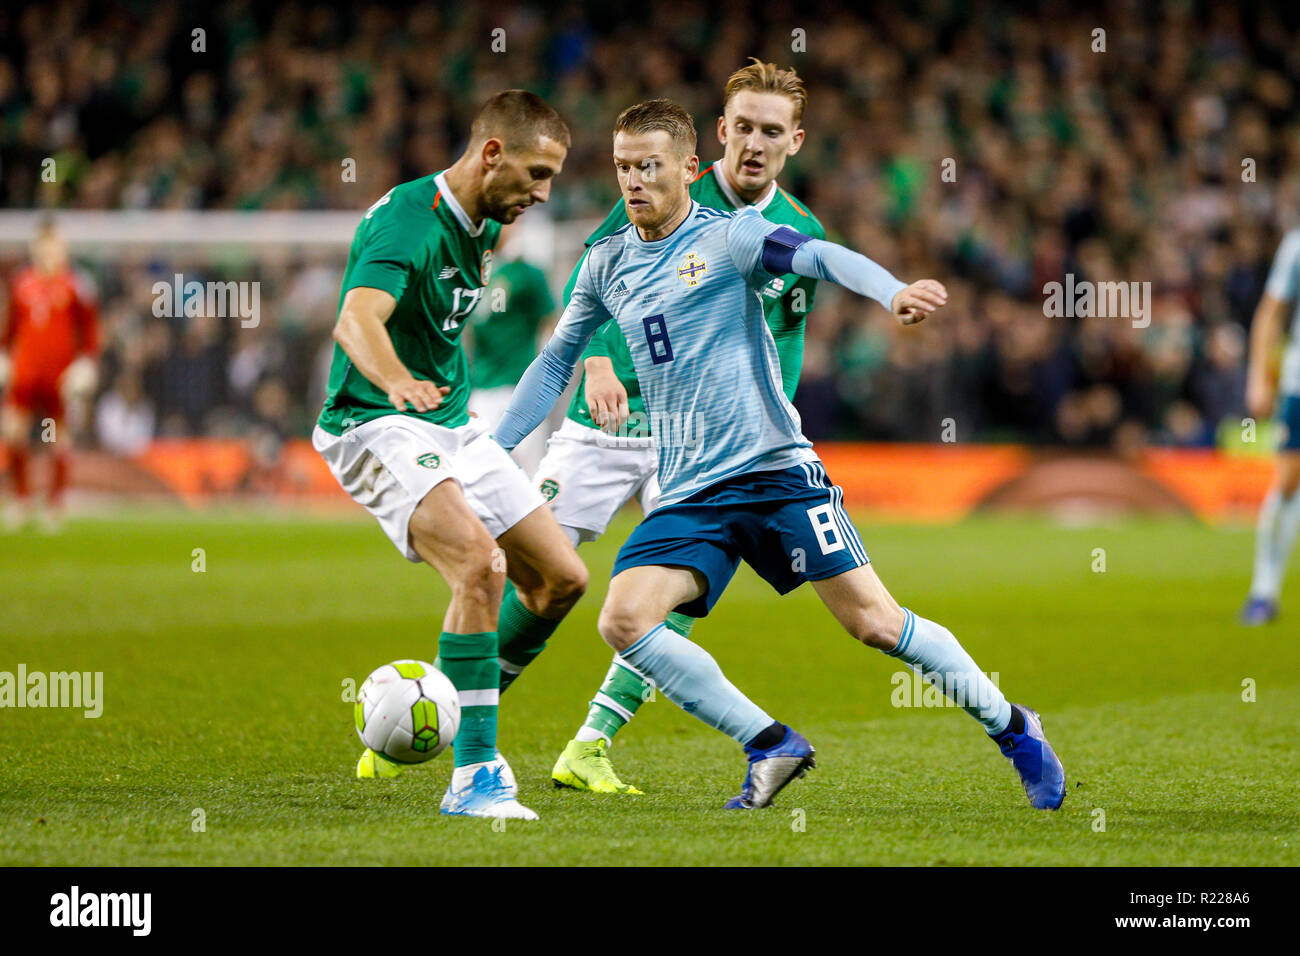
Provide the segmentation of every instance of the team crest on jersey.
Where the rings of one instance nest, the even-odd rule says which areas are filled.
[[[492,250],[488,249],[483,252],[480,272],[481,284],[487,286],[491,273],[492,267]]]
[[[539,485],[539,490],[547,501],[553,501],[558,495],[560,491],[560,482],[549,478],[542,481]]]
[[[677,274],[689,287],[696,287],[702,279],[706,270],[706,262],[695,253],[691,251],[683,260],[679,266]]]
[[[437,469],[440,465],[440,456],[435,453],[425,453],[420,455],[415,459],[417,463],[423,467],[431,469]]]

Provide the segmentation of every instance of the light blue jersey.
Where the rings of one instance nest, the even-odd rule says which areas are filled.
[[[815,459],[811,443],[802,434],[799,415],[783,394],[776,345],[764,318],[759,291],[773,276],[761,270],[761,242],[775,227],[760,215],[737,217],[694,203],[687,218],[669,237],[646,242],[631,224],[593,245],[577,280],[570,304],[557,330],[557,338],[583,342],[612,316],[618,322],[628,342],[658,450],[662,503],[672,503],[727,477],[747,472],[779,469]]]
[[[769,221],[751,207],[733,214],[692,203],[686,219],[667,237],[647,242],[631,224],[591,246],[553,338],[520,383],[510,407],[496,431],[497,440],[509,449],[536,427],[562,389],[592,335],[611,318],[619,323],[630,349],[658,450],[661,503],[674,504],[717,482],[751,472],[774,471],[817,460],[810,441],[803,435],[798,413],[783,394],[776,346],[764,318],[760,289],[775,276],[792,273],[832,279],[888,304],[903,284],[867,258]]]
[[[1283,396],[1300,396],[1300,229],[1288,231],[1280,244],[1267,280],[1265,292],[1274,298],[1291,303],[1291,316],[1279,383],[1279,393]]]

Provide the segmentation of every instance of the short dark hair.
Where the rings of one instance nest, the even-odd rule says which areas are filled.
[[[669,133],[676,145],[685,147],[685,156],[693,155],[696,149],[697,135],[692,117],[683,107],[668,98],[660,98],[636,104],[624,110],[616,120],[614,133],[624,132],[642,134],[661,130]]]
[[[570,131],[558,112],[542,98],[526,90],[512,89],[495,94],[480,109],[471,126],[471,141],[478,143],[490,138],[498,138],[509,146],[543,137],[555,140],[567,149],[571,143]]]

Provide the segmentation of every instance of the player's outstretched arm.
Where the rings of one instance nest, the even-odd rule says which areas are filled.
[[[564,391],[584,350],[593,335],[611,316],[594,290],[590,268],[590,255],[582,260],[569,300],[553,335],[525,372],[515,389],[510,403],[493,435],[496,441],[507,450],[512,450],[542,422]]]
[[[573,309],[571,305],[557,327],[556,332],[529,366],[515,388],[511,401],[496,428],[493,437],[507,451],[512,450],[539,426],[565,390],[588,340],[600,323],[588,329],[585,335],[575,334],[572,326],[566,328],[567,317]]]
[[[856,293],[875,299],[886,307],[905,325],[916,324],[947,302],[946,288],[938,281],[927,279],[908,284],[904,284],[876,262],[846,247],[824,240],[805,237],[790,254],[791,272],[830,280]]]
[[[901,323],[909,325],[918,322],[947,302],[946,288],[935,280],[921,280],[909,285],[896,278],[886,269],[867,257],[838,244],[804,235],[787,226],[774,227],[756,212],[746,211],[733,217],[728,237],[729,245],[736,262],[748,273],[762,272],[772,276],[790,273],[831,281],[861,295],[874,299],[895,314]]]
[[[396,299],[385,291],[367,287],[356,287],[347,292],[332,336],[356,367],[366,378],[386,393],[390,402],[400,411],[407,411],[408,402],[412,410],[424,412],[437,409],[450,388],[415,378],[398,357],[386,329],[386,324],[396,305]]]
[[[937,280],[923,279],[906,286],[895,295],[891,304],[891,310],[903,325],[910,325],[919,322],[947,302],[946,288]]]

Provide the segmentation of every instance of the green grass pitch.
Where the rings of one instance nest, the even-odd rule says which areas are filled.
[[[167,513],[77,520],[54,538],[31,533],[0,538],[0,671],[103,671],[105,701],[100,719],[57,709],[0,709],[0,864],[179,864],[878,864],[1297,865],[1300,855],[1300,588],[1293,573],[1285,616],[1273,627],[1248,630],[1232,621],[1246,586],[1253,537],[1247,529],[1213,529],[1186,522],[1135,522],[1076,529],[1030,519],[974,519],[955,526],[860,525],[877,570],[900,602],[950,627],[1013,700],[1036,706],[1067,768],[1070,794],[1058,814],[1031,810],[1009,765],[960,710],[892,707],[897,663],[845,637],[808,587],[781,599],[744,568],[715,612],[694,631],[739,686],[780,719],[798,726],[818,747],[819,768],[760,813],[723,813],[745,770],[739,747],[661,699],[646,705],[612,750],[617,769],[647,795],[629,798],[554,791],[548,780],[554,757],[578,727],[610,657],[593,628],[614,552],[633,525],[626,515],[601,542],[583,548],[594,585],[543,655],[504,698],[500,741],[540,822],[504,826],[437,814],[452,767],[448,754],[394,781],[357,781],[352,774],[359,748],[343,684],[394,658],[433,658],[447,591],[427,568],[407,565],[369,520],[328,520],[240,513],[195,516]],[[192,571],[195,548],[203,549],[206,571]],[[1105,573],[1093,571],[1098,547],[1105,551]]]

